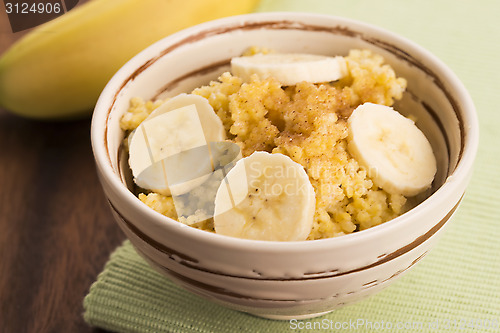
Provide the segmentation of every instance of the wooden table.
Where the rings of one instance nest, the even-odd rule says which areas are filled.
[[[104,332],[87,326],[82,317],[83,310],[82,301],[92,283],[103,267],[113,249],[126,238],[113,220],[97,177],[90,142],[90,119],[68,122],[40,122],[20,118],[0,109],[0,333],[45,332]],[[0,13],[0,52],[4,51],[13,41],[23,34],[11,34],[4,13]]]

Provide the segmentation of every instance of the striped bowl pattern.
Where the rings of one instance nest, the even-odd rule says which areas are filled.
[[[99,176],[115,219],[140,254],[157,270],[188,290],[210,300],[238,310],[273,319],[305,318],[317,316],[375,293],[390,284],[423,258],[433,245],[460,204],[470,177],[478,142],[477,118],[472,100],[462,84],[449,68],[434,56],[414,43],[382,29],[359,22],[332,16],[300,13],[263,13],[232,17],[210,22],[181,31],[154,44],[136,56],[119,70],[104,89],[96,106],[92,123],[92,144]],[[124,136],[119,126],[119,118],[127,108],[131,97],[138,96],[148,99],[171,96],[207,83],[229,68],[229,60],[251,45],[270,47],[279,51],[324,54],[346,54],[351,48],[367,48],[381,54],[397,73],[408,80],[408,90],[395,107],[402,112],[406,110],[417,117],[417,124],[429,139],[436,154],[438,171],[429,197],[412,210],[393,220],[367,230],[336,238],[312,241],[283,243],[235,239],[190,228],[157,213],[140,202],[129,189],[131,182],[126,160],[120,147]]]

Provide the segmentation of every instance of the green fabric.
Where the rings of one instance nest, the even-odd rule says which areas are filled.
[[[412,39],[438,56],[454,70],[469,90],[476,104],[480,120],[481,138],[474,175],[464,200],[453,221],[433,251],[406,275],[382,292],[361,302],[345,307],[323,317],[300,322],[311,325],[333,320],[330,325],[344,325],[346,331],[367,332],[389,324],[393,324],[393,331],[406,323],[408,331],[433,332],[479,331],[491,332],[500,330],[500,209],[496,199],[500,197],[500,137],[498,127],[500,116],[497,106],[500,72],[500,25],[497,20],[500,12],[500,2],[496,0],[459,1],[451,0],[417,1],[375,0],[263,0],[259,11],[311,11],[353,18],[380,26]],[[167,279],[152,271],[127,242],[115,252],[85,299],[85,319],[89,324],[118,332],[286,332],[295,327],[292,323],[261,319],[215,305],[176,287]],[[365,325],[348,328],[349,321],[361,324],[362,319]],[[479,327],[485,321],[494,327],[488,329]]]

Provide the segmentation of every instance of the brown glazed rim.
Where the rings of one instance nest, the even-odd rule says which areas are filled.
[[[396,258],[401,256],[419,246],[439,231],[452,216],[460,204],[464,195],[463,194],[453,208],[435,225],[428,231],[424,234],[418,237],[412,242],[391,253],[379,257],[379,260],[371,264],[347,271],[342,272],[338,270],[334,270],[322,272],[305,273],[303,277],[295,278],[281,278],[251,277],[240,275],[233,275],[199,266],[198,260],[173,249],[155,240],[141,231],[138,227],[120,213],[118,209],[108,200],[110,206],[123,223],[123,227],[125,227],[143,241],[156,250],[166,255],[172,260],[188,268],[213,274],[235,278],[254,280],[283,281],[302,280],[315,280],[341,276],[366,270],[383,264]],[[164,269],[169,269],[161,266]]]

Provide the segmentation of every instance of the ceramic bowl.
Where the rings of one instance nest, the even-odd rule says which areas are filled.
[[[478,124],[473,102],[463,85],[447,66],[427,51],[410,41],[385,30],[353,20],[323,15],[299,13],[264,13],[230,17],[196,26],[167,37],[144,50],[122,67],[105,87],[96,106],[92,123],[92,143],[99,176],[116,221],[141,255],[155,268],[186,289],[202,297],[234,309],[269,318],[281,319],[314,317],[376,293],[393,282],[423,258],[435,243],[461,202],[470,177],[478,142]],[[407,79],[408,87],[403,99],[396,104],[397,110],[417,116],[417,124],[429,138],[437,158],[438,170],[430,196],[410,211],[388,222],[370,229],[335,238],[300,242],[276,242],[236,239],[187,227],[154,211],[142,203],[128,188],[130,180],[127,162],[120,147],[124,136],[118,121],[128,107],[130,98],[139,96],[147,100],[187,92],[216,78],[229,68],[230,57],[239,55],[248,47],[254,45],[268,47],[279,51],[334,55],[345,55],[353,48],[369,49],[381,54],[399,75]]]

